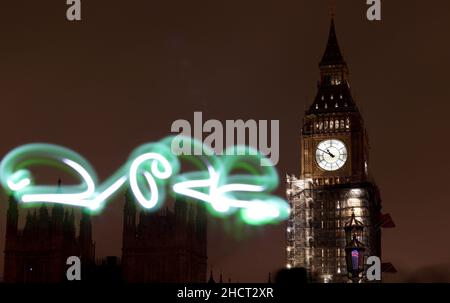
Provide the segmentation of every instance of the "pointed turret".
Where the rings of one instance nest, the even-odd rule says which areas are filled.
[[[75,219],[74,209],[72,208],[70,211],[69,220],[68,231],[69,229],[69,234],[71,238],[75,238],[76,234],[76,230]]]
[[[136,237],[137,228],[136,221],[136,216],[137,212],[136,207],[136,201],[130,190],[131,189],[127,189],[125,196],[125,202],[123,212],[123,229],[122,240],[123,248],[133,244]],[[140,217],[139,224],[141,225],[143,222],[143,212],[141,212]]]
[[[27,213],[24,227],[23,232],[23,236],[26,238],[30,236],[32,232],[33,228],[32,223],[32,215],[30,211],[28,209]]]
[[[37,211],[35,208],[32,216],[32,226],[34,229],[37,225],[38,221]]]
[[[73,239],[75,236],[75,224],[74,219],[73,208],[70,212],[70,210],[66,210],[64,213],[63,229],[64,231],[64,238],[67,242],[68,239]]]
[[[188,211],[187,207],[188,205],[186,202],[185,198],[179,197],[181,196],[176,196],[174,210],[175,210],[175,214],[178,219],[184,221],[186,220],[187,213]]]
[[[40,208],[39,209],[39,224],[41,228],[48,228],[49,220],[49,215],[48,210],[45,204],[42,204]]]
[[[64,218],[64,209],[62,205],[57,203],[53,205],[51,214],[52,220],[52,231],[58,233],[62,231],[63,222]],[[57,193],[62,193],[61,186],[62,181],[59,177],[57,184]]]
[[[92,223],[91,216],[87,211],[83,210],[82,210],[80,222],[80,230],[79,235],[81,244],[82,243],[92,243]]]
[[[47,207],[46,206],[44,202],[40,207],[39,210],[38,227],[39,239],[47,239],[49,235],[50,231],[50,218]]]
[[[37,211],[38,210],[34,209],[33,213],[30,217],[30,225],[29,223],[30,228],[29,231],[32,236],[32,240],[35,240],[38,232],[39,223],[38,218]]]
[[[26,218],[24,229],[25,230],[27,230],[31,228],[31,224],[32,218],[30,211],[28,209],[27,213]]]
[[[136,224],[136,202],[130,190],[127,190],[125,194],[124,215],[124,224],[126,228],[135,228]]]
[[[210,284],[215,284],[215,281],[213,275],[213,270],[210,271],[210,276],[208,282]]]
[[[82,261],[85,266],[89,266],[94,262],[95,256],[95,245],[92,239],[92,223],[91,216],[86,210],[82,210],[81,214],[80,225],[79,238],[79,242],[81,249],[81,257]]]
[[[18,229],[18,222],[19,218],[18,205],[16,200],[12,194],[9,198],[9,201],[7,213],[7,220],[6,237],[14,237],[17,235]]]
[[[67,210],[65,210],[64,213],[63,222],[63,226],[64,234],[67,235],[69,222],[69,214]]]

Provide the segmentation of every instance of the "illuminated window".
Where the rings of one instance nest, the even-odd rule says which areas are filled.
[[[357,208],[361,207],[361,200],[357,198],[349,198],[347,202],[348,207],[359,207]],[[356,214],[356,208],[355,210],[355,216]]]
[[[319,131],[322,131],[323,127],[323,121],[320,121],[319,124]]]
[[[338,129],[339,129],[339,120],[336,120],[335,123],[335,128]]]
[[[332,101],[334,99],[334,95],[332,93],[331,98]]]
[[[351,252],[352,260],[352,266],[353,270],[358,270],[359,254],[360,253],[356,250],[354,250]]]
[[[324,122],[324,130],[326,131],[328,128],[328,122],[326,119]]]
[[[320,108],[319,107],[318,103],[317,105],[316,103],[316,109]]]
[[[341,129],[344,129],[345,128],[345,124],[343,119],[340,120],[340,125]]]
[[[335,108],[338,108],[338,103],[336,101]]]
[[[327,108],[327,104],[326,102],[324,107],[325,107],[326,110]]]
[[[349,129],[350,127],[350,119],[348,116],[346,119],[345,125],[346,129]]]
[[[329,123],[329,127],[331,131],[334,127],[334,123],[332,119]]]

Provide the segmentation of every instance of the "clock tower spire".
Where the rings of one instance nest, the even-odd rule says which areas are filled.
[[[346,63],[344,59],[340,50],[336,33],[335,26],[334,17],[332,17],[330,27],[327,45],[325,51],[321,60],[319,64],[321,70],[322,82],[325,82],[324,76],[332,76],[335,71],[340,73],[337,75],[342,76],[339,80],[343,82],[346,80],[343,76],[348,76],[348,71]],[[336,70],[334,71],[329,67],[332,67]],[[329,77],[327,80],[331,80]]]

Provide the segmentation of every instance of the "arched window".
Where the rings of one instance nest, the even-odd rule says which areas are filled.
[[[339,129],[339,120],[337,120],[339,119],[335,120],[335,129]]]
[[[334,126],[334,124],[333,120],[330,120],[329,125],[330,130],[333,130]]]
[[[350,119],[348,116],[346,119],[345,125],[346,129],[350,129]]]

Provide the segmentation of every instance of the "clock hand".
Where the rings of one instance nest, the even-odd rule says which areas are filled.
[[[316,148],[319,150],[327,154],[329,154],[333,159],[335,157],[333,153],[332,155],[331,151],[330,153],[328,149],[326,151],[319,148]]]
[[[327,149],[328,154],[333,158],[336,156],[333,154]]]

